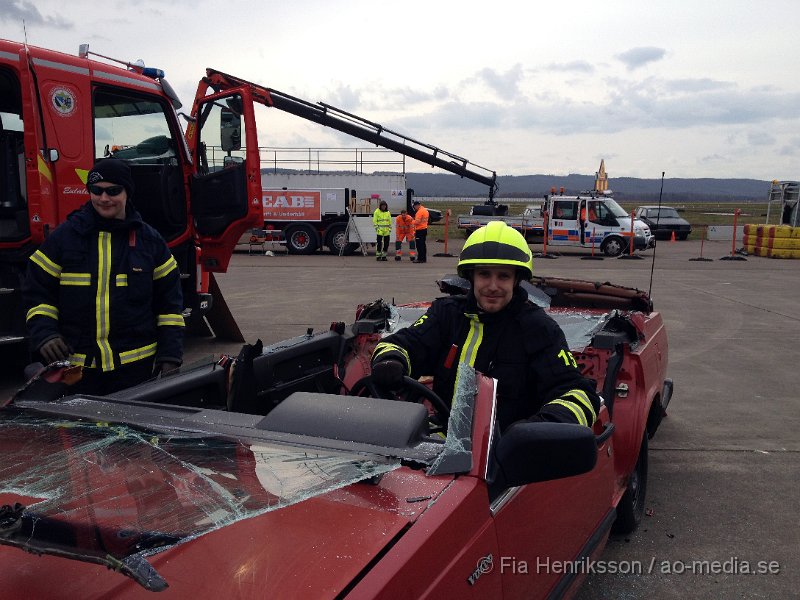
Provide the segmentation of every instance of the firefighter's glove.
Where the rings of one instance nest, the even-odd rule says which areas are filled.
[[[48,364],[58,361],[63,361],[67,359],[71,352],[69,347],[65,340],[62,337],[58,336],[47,341],[39,348],[39,352],[44,359]]]
[[[375,383],[381,386],[387,387],[391,389],[395,389],[401,387],[403,383],[403,378],[406,374],[404,365],[400,361],[392,359],[388,359],[375,363],[372,367],[372,376]]]

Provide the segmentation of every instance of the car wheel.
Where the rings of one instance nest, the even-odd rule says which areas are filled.
[[[616,236],[613,236],[606,239],[601,245],[601,250],[606,256],[613,257],[619,256],[627,246],[627,245],[623,243],[622,239]]]
[[[612,533],[625,534],[633,532],[640,524],[644,511],[647,484],[648,466],[648,442],[647,431],[643,437],[635,467],[629,479],[627,488],[617,507],[617,515],[612,529]]]
[[[335,255],[351,255],[358,249],[358,244],[348,242],[346,234],[347,226],[343,223],[338,223],[330,226],[326,233],[326,241],[325,245],[329,248],[330,252]]]
[[[685,240],[688,238],[689,234],[687,233],[682,233],[677,237],[681,240]]]
[[[289,229],[286,235],[286,244],[288,252],[292,254],[310,254],[316,251],[317,247],[317,234],[309,225],[299,225]]]

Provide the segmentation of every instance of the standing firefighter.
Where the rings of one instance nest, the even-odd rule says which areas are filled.
[[[183,307],[179,269],[164,240],[157,231],[145,223],[131,202],[134,186],[129,167],[119,159],[106,159],[97,163],[88,175],[89,202],[71,214],[63,224],[57,227],[30,258],[23,294],[28,307],[27,322],[32,346],[46,362],[67,360],[83,367],[83,376],[73,391],[90,394],[105,394],[140,383],[156,373],[174,370],[182,363]]]
[[[384,338],[376,347],[372,359],[372,373],[377,383],[393,388],[400,386],[404,374],[416,378],[423,375],[434,375],[433,390],[448,403],[452,400],[459,365],[464,362],[479,371],[498,380],[497,397],[498,422],[502,431],[518,420],[562,422],[591,426],[597,418],[600,402],[593,383],[582,376],[558,324],[541,308],[531,303],[519,283],[532,277],[532,254],[522,235],[502,222],[497,221],[480,228],[470,235],[463,248],[458,265],[458,274],[472,282],[468,296],[456,296],[437,299],[416,323]]]
[[[376,232],[377,239],[376,252],[376,260],[381,261],[387,261],[388,249],[391,231],[392,219],[391,214],[388,209],[387,201],[381,200],[378,207],[374,212],[373,217],[373,222]]]
[[[407,212],[404,208],[395,219],[396,227],[396,248],[395,261],[400,261],[402,256],[402,242],[407,239],[409,248],[409,255],[412,262],[415,260],[416,253],[415,234],[414,220]]]

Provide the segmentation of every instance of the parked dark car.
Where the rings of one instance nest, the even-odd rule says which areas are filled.
[[[692,229],[690,223],[680,216],[678,212],[675,208],[666,206],[641,206],[636,209],[635,216],[647,224],[656,238],[671,238],[673,231],[677,239],[684,240],[688,237]]]

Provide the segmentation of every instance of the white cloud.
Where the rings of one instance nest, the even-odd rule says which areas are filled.
[[[649,47],[639,47],[628,50],[615,56],[626,66],[628,70],[633,70],[644,66],[650,63],[660,61],[666,54],[666,50],[662,48],[647,46]]]

